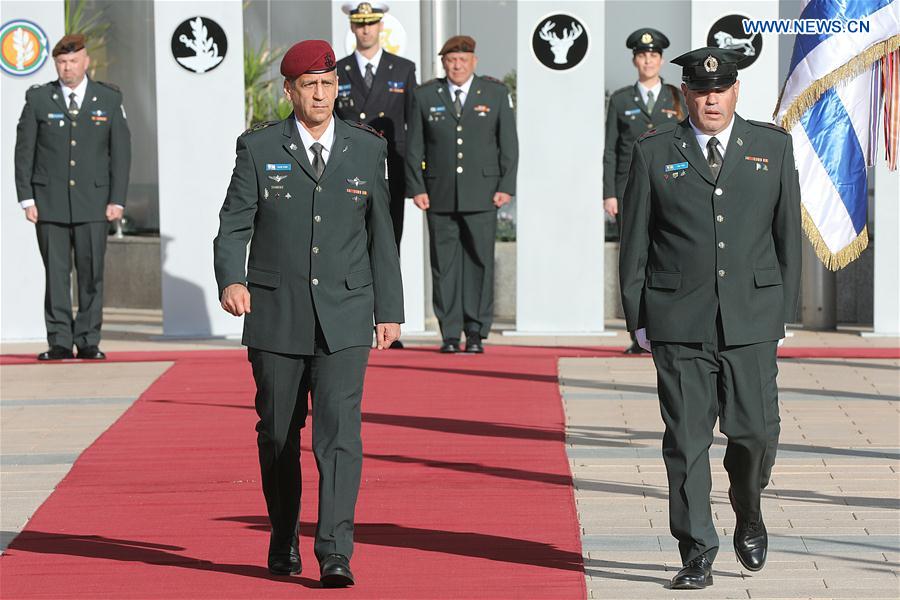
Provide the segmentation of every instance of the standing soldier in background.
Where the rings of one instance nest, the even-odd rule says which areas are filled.
[[[398,251],[402,234],[405,196],[404,161],[406,142],[406,124],[411,111],[412,96],[416,83],[414,62],[384,51],[380,42],[380,35],[384,28],[383,18],[388,9],[386,4],[362,2],[345,4],[342,9],[349,17],[351,30],[356,39],[356,49],[352,54],[341,59],[337,64],[339,87],[336,111],[341,119],[361,122],[380,132],[388,142],[388,165],[391,202],[390,210]]]
[[[439,322],[443,339],[441,352],[452,353],[458,350],[461,331],[466,333],[465,352],[483,353],[482,339],[488,336],[492,324],[494,251],[497,209],[509,202],[515,191],[518,156],[518,145],[512,101],[505,84],[495,79],[476,75],[475,40],[468,36],[454,36],[445,43],[440,52],[447,77],[429,81],[414,91],[407,155],[407,188],[417,206],[426,212],[429,229],[434,311]]]
[[[90,62],[83,35],[65,35],[52,50],[58,79],[29,89],[17,129],[15,152],[15,179],[18,199],[27,219],[36,225],[38,243],[46,273],[44,310],[49,349],[38,355],[38,360],[57,360],[73,358],[73,344],[78,350],[79,359],[106,359],[99,347],[102,313],[104,262],[109,222],[122,218],[128,185],[131,155],[130,138],[121,92],[114,85],[90,80],[86,75]],[[78,312],[73,321],[71,290],[71,257],[73,250],[78,283]]]
[[[633,51],[632,61],[638,73],[638,80],[634,85],[621,88],[611,95],[607,109],[605,144],[603,162],[603,185],[604,209],[609,216],[615,218],[619,212],[619,201],[623,195],[628,173],[633,144],[640,135],[662,124],[681,121],[686,115],[686,109],[682,95],[675,86],[665,84],[659,74],[663,61],[662,53],[669,45],[669,40],[663,33],[651,28],[641,28],[627,37],[626,46]],[[632,336],[632,344],[625,352],[629,354],[644,352]]]

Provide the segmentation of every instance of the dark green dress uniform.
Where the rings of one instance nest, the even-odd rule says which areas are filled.
[[[427,217],[429,226],[434,309],[444,339],[459,339],[462,330],[486,338],[490,331],[493,314],[493,279],[496,214],[493,197],[497,191],[514,195],[518,160],[518,144],[512,100],[505,85],[496,79],[474,75],[460,116],[456,115],[446,78],[436,79],[423,84],[413,94],[412,115],[408,124],[408,140],[406,182],[409,197],[428,192],[430,202]]]
[[[643,134],[668,123],[677,123],[688,115],[682,94],[677,88],[663,81],[659,96],[654,103],[652,111],[648,110],[643,100],[637,83],[619,89],[610,96],[606,116],[605,141],[603,160],[603,198],[614,197],[622,201],[628,175],[632,149],[635,141]]]
[[[243,342],[247,347],[257,387],[258,445],[263,487],[271,523],[270,560],[296,551],[301,488],[299,456],[301,431],[307,416],[307,393],[311,393],[313,409],[313,449],[319,470],[319,516],[314,550],[321,561],[328,554],[352,555],[354,514],[362,463],[360,404],[365,371],[373,336],[373,322],[403,323],[403,297],[398,255],[391,223],[386,165],[387,144],[376,132],[335,119],[335,139],[323,174],[317,178],[292,117],[252,129],[238,138],[236,164],[221,212],[219,232],[214,242],[216,276],[220,292],[230,284],[246,283],[250,291],[252,312],[245,315]],[[249,241],[249,260],[245,271],[245,255]]]
[[[368,125],[381,133],[388,143],[388,164],[392,222],[398,248],[402,235],[405,195],[404,165],[406,146],[406,124],[411,111],[413,92],[416,86],[415,63],[383,50],[371,89],[367,89],[355,55],[351,54],[338,61],[339,91],[335,109],[338,116],[344,120],[357,121]]]
[[[711,480],[708,453],[717,417],[728,442],[725,461],[738,518],[761,523],[760,493],[767,483],[775,457],[779,430],[776,354],[777,340],[784,336],[784,325],[795,318],[799,294],[801,254],[799,187],[790,136],[783,129],[764,123],[747,121],[736,115],[717,179],[688,120],[644,134],[635,145],[624,200],[620,280],[628,330],[646,328],[658,374],[658,386],[665,431],[662,451],[668,473],[670,526],[685,564],[704,555],[711,563],[720,544],[710,511]]]
[[[45,317],[49,346],[86,348],[99,345],[102,319],[103,271],[107,234],[106,208],[109,203],[125,205],[128,186],[131,156],[130,135],[123,106],[122,93],[114,85],[88,80],[83,101],[77,113],[70,113],[58,80],[34,86],[26,92],[26,102],[18,123],[15,151],[15,180],[19,201],[34,199],[38,212],[37,237],[46,272]],[[71,296],[71,256],[73,249],[78,280],[78,313],[73,322]]]

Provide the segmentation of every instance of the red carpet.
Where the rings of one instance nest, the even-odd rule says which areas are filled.
[[[3,598],[585,598],[585,588],[578,526],[564,446],[564,418],[557,385],[557,356],[600,355],[592,350],[492,347],[485,356],[443,356],[430,349],[372,353],[363,408],[365,461],[356,528],[357,547],[352,565],[359,584],[350,590],[320,590],[311,540],[315,517],[316,472],[309,448],[309,430],[304,430],[304,498],[301,549],[305,570],[300,578],[271,578],[265,568],[267,527],[256,459],[252,380],[244,351],[149,353],[111,353],[113,360],[176,360],[175,364],[106,432],[83,455],[0,560],[0,592]],[[19,362],[8,355],[3,364]]]

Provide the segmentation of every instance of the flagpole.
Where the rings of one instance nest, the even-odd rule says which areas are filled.
[[[806,238],[803,243],[802,254],[801,321],[804,329],[821,330],[836,330],[836,273],[826,268],[818,257],[810,241]]]

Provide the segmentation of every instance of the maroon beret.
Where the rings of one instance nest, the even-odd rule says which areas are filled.
[[[280,71],[283,76],[288,79],[294,79],[303,74],[316,74],[329,72],[336,68],[336,62],[334,53],[329,43],[322,40],[304,40],[293,45],[285,54],[281,62]]]
[[[472,37],[465,35],[457,35],[448,39],[440,50],[439,55],[443,56],[450,53],[458,52],[473,53],[475,49],[476,43]]]

